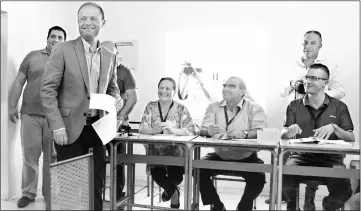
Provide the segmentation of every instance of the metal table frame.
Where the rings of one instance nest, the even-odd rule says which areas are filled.
[[[286,152],[300,152],[317,153],[340,154],[349,154],[358,155],[360,154],[360,150],[359,146],[352,145],[352,147],[339,147],[339,145],[328,145],[306,144],[288,144],[288,140],[282,140],[280,143],[279,164],[277,196],[277,210],[281,210],[282,183],[283,174],[301,175],[308,176],[336,177],[337,178],[353,178],[360,179],[360,174],[359,170],[350,169],[332,168],[308,166],[283,166],[283,157]]]
[[[194,159],[190,156],[189,165],[188,175],[189,179],[188,188],[189,193],[188,204],[191,204],[191,191],[192,171],[194,167],[196,176],[195,183],[197,183],[193,185],[193,203],[190,210],[197,210],[199,207],[199,183],[196,181],[199,181],[199,168],[207,168],[211,169],[232,170],[244,171],[259,172],[271,173],[270,187],[270,191],[271,201],[269,207],[270,210],[274,210],[275,204],[276,187],[277,177],[277,161],[278,157],[277,155],[278,147],[278,143],[260,145],[259,142],[265,142],[263,141],[259,141],[255,142],[255,140],[251,141],[246,139],[241,141],[230,141],[211,139],[206,140],[212,140],[207,143],[197,142],[197,140],[206,139],[203,137],[199,137],[196,139],[194,139],[190,142],[192,145],[190,149],[190,154],[191,156],[194,152]],[[271,164],[245,163],[232,162],[224,161],[210,161],[200,160],[200,147],[222,147],[244,149],[248,149],[251,151],[257,150],[270,151],[271,153]],[[228,163],[228,166],[223,164]]]
[[[111,210],[116,210],[117,207],[122,204],[127,204],[127,210],[132,210],[132,207],[138,207],[156,209],[175,210],[179,210],[166,207],[162,207],[138,204],[134,204],[135,170],[135,164],[138,163],[152,164],[165,165],[184,166],[185,170],[185,178],[184,183],[187,188],[189,181],[187,176],[189,167],[189,146],[188,142],[198,136],[190,137],[189,141],[159,140],[153,139],[149,140],[150,135],[140,135],[136,136],[132,136],[127,138],[120,137],[116,137],[112,140],[116,142],[110,144],[111,153],[110,164],[110,190],[111,194],[110,199],[110,204]],[[165,156],[143,155],[133,155],[133,144],[175,144],[180,146],[184,149],[185,153],[184,157]],[[116,167],[118,163],[123,163],[127,164],[127,196],[123,198],[120,202],[116,202]],[[127,154],[117,154],[117,146],[122,143],[126,143],[127,147]],[[188,203],[188,192],[185,187],[184,196],[184,206],[185,210],[189,210],[190,206]]]

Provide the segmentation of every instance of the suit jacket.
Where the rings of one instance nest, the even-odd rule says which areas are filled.
[[[66,128],[68,139],[68,144],[74,143],[82,131],[86,121],[87,115],[89,111],[90,96],[89,83],[89,77],[85,53],[81,37],[61,43],[54,46],[50,57],[46,64],[41,86],[41,99],[51,130],[55,130],[61,128]],[[100,67],[98,93],[103,94],[108,94],[112,96],[118,101],[120,96],[116,78],[116,55],[101,45]],[[100,117],[105,115],[104,111],[100,111]]]

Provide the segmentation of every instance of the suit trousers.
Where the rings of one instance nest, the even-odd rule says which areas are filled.
[[[55,144],[57,152],[58,161],[66,160],[72,158],[87,154],[89,152],[89,148],[93,148],[94,168],[94,210],[102,210],[102,198],[103,184],[105,177],[105,152],[103,144],[101,140],[94,129],[92,125],[85,125],[80,135],[75,142],[71,144],[62,146]]]
[[[22,182],[21,186],[22,190],[22,195],[31,198],[35,198],[37,195],[38,177],[39,159],[41,155],[41,152],[43,152],[43,168],[42,193],[45,199],[49,193],[50,195],[50,187],[47,185],[50,179],[50,175],[48,173],[48,169],[50,164],[56,161],[54,146],[52,140],[52,135],[47,121],[45,117],[43,116],[27,114],[23,113],[21,116],[21,142],[23,153]],[[48,155],[51,153],[53,155]]]

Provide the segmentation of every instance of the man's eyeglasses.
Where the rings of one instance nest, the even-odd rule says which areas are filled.
[[[301,44],[303,45],[301,46],[305,47],[309,44],[312,46],[310,47],[314,47],[318,45],[317,44],[316,42],[312,42],[308,43],[305,42]]]
[[[310,81],[325,80],[329,80],[327,79],[314,76],[306,76],[308,75],[304,76],[304,80],[306,81],[306,80],[310,79]]]
[[[223,86],[223,88],[229,87],[227,88],[233,89],[237,88],[236,85],[232,84],[222,84]]]

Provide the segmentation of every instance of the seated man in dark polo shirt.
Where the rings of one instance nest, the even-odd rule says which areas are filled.
[[[328,83],[329,75],[329,71],[327,67],[321,64],[312,64],[307,71],[304,82],[306,95],[302,98],[290,102],[287,108],[286,116],[281,133],[281,138],[286,139],[315,137],[323,139],[336,140],[343,140],[347,142],[354,142],[355,138],[353,132],[354,127],[346,104],[339,100],[325,94],[325,88]],[[335,210],[341,207],[351,195],[351,188],[349,179],[339,178],[313,177],[292,175],[285,175],[283,182],[283,190],[287,199],[287,210],[299,210],[296,207],[296,189],[301,182],[312,180],[317,180],[323,182],[327,187],[329,191],[329,195],[323,198],[322,205],[324,210]],[[337,154],[303,153],[293,153],[287,161],[285,165],[333,167],[343,165],[343,155]]]

